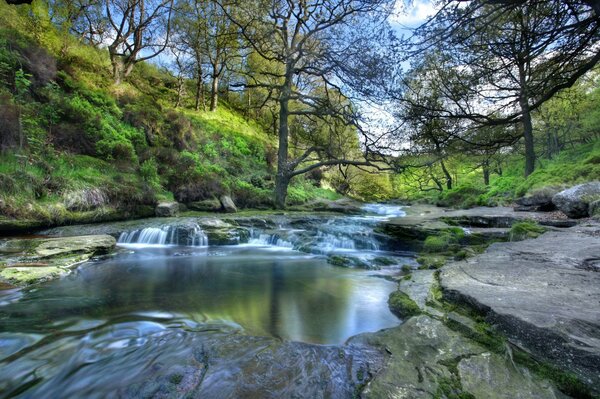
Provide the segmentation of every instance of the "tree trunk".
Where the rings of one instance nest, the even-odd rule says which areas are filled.
[[[286,204],[287,190],[291,178],[288,169],[288,143],[289,139],[288,135],[289,131],[288,123],[289,111],[289,101],[291,93],[292,78],[291,67],[288,67],[286,73],[286,79],[282,88],[279,101],[280,108],[279,112],[278,149],[278,165],[276,177],[275,192],[275,207],[278,209],[284,209]]]
[[[483,176],[484,184],[487,186],[489,186],[490,182],[490,174],[489,163],[488,161],[484,161],[484,162],[482,165]]]
[[[195,104],[195,110],[197,111],[201,110],[200,109],[201,104],[204,111],[204,92],[203,90],[202,71],[200,67],[198,70],[198,76],[196,82]]]
[[[452,190],[453,180],[443,161],[440,161],[440,163],[441,167],[446,179],[446,185],[448,190]]]
[[[124,68],[122,60],[119,56],[114,54],[110,54],[110,57],[114,82],[115,85],[120,85],[122,81],[123,73],[123,68]]]
[[[210,111],[212,112],[216,111],[218,103],[218,93],[219,77],[217,76],[213,76],[211,90],[211,94]]]
[[[534,146],[533,130],[530,109],[527,100],[522,97],[521,102],[522,115],[523,133],[524,140],[525,146],[525,177],[528,177],[534,171],[536,158]]]

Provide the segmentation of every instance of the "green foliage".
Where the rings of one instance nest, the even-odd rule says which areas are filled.
[[[160,178],[158,172],[158,166],[156,161],[153,157],[143,162],[140,166],[140,174],[141,178],[153,188],[158,190],[161,186],[160,182]]]
[[[519,241],[532,238],[535,238],[544,233],[546,229],[538,224],[534,221],[524,221],[515,223],[511,227],[509,237],[510,241]]]
[[[443,191],[440,195],[437,204],[440,206],[450,207],[467,208],[477,205],[479,201],[479,197],[487,191],[484,187],[470,184],[463,184],[465,185],[460,185],[450,190]]]

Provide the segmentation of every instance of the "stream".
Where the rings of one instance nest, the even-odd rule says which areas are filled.
[[[0,397],[50,398],[69,397],[270,397],[307,395],[311,392],[328,392],[334,397],[343,397],[362,382],[364,370],[380,356],[368,348],[357,347],[348,341],[351,336],[397,326],[401,321],[388,310],[387,298],[397,285],[388,278],[399,273],[403,265],[415,266],[411,254],[395,251],[374,229],[384,219],[404,216],[401,206],[367,205],[360,216],[266,217],[267,222],[240,221],[233,233],[229,232],[228,245],[212,245],[210,231],[191,221],[167,223],[161,220],[87,227],[75,226],[78,234],[91,234],[102,228],[118,238],[119,253],[82,264],[69,276],[20,291],[18,296],[0,291]],[[370,265],[379,264],[374,270],[333,266],[328,261],[333,255]],[[55,229],[49,234],[70,235],[72,227]],[[325,389],[314,382],[326,379],[332,387]]]

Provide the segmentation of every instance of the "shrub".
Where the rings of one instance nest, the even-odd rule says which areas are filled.
[[[159,175],[158,174],[158,166],[156,160],[153,158],[149,158],[140,165],[140,175],[144,181],[150,185],[154,189],[158,190],[161,188]]]
[[[440,194],[437,204],[438,206],[449,207],[467,208],[475,206],[479,204],[479,197],[486,192],[485,188],[468,184],[455,187],[454,189],[445,191]]]

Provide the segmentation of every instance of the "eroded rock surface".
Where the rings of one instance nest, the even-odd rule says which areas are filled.
[[[510,243],[495,243],[485,253],[461,262],[453,263],[442,270],[440,279],[445,298],[471,305],[485,313],[488,321],[496,326],[512,340],[538,357],[554,363],[558,367],[575,372],[595,393],[600,393],[600,275],[596,266],[600,257],[600,225],[572,229],[562,232],[549,232],[536,239]]]
[[[79,263],[88,260],[95,255],[108,253],[116,246],[116,239],[109,235],[90,235],[73,237],[20,239],[8,240],[0,244],[0,280],[17,285],[28,285],[57,278],[68,273],[71,268]]]
[[[590,216],[590,204],[597,200],[600,200],[600,181],[595,181],[575,186],[560,192],[553,197],[552,201],[556,206],[559,209],[568,216],[572,218],[581,218]]]

